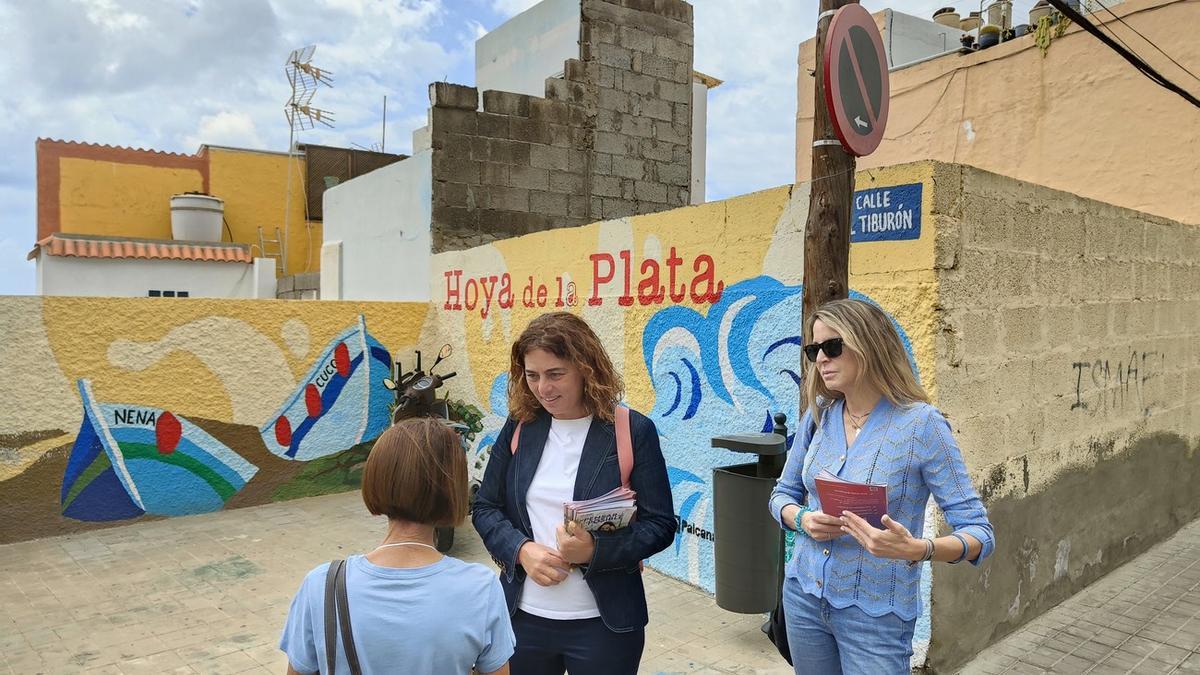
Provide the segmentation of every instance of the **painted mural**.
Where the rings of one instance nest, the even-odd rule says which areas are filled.
[[[78,385],[83,408],[83,421],[66,467],[61,490],[62,511],[65,516],[82,521],[124,520],[145,514],[177,516],[218,510],[254,476],[258,469],[187,419],[164,410],[134,405],[98,403],[92,394],[90,381],[80,380]]]
[[[304,461],[320,458],[375,439],[386,429],[389,421],[388,404],[394,396],[382,383],[392,369],[391,356],[381,343],[369,334],[361,315],[358,322],[336,337],[320,356],[299,387],[287,400],[277,414],[259,429],[264,443],[273,454],[290,459]]]
[[[799,424],[802,306],[802,224],[806,214],[807,192],[785,188],[686,209],[599,223],[581,228],[535,234],[467,251],[435,255],[431,280],[434,304],[440,309],[424,334],[449,340],[469,356],[453,388],[486,412],[470,465],[475,477],[481,476],[497,434],[507,418],[508,347],[527,321],[543,311],[576,311],[595,328],[626,381],[626,402],[656,422],[667,464],[677,521],[674,545],[651,559],[653,568],[711,591],[715,589],[712,472],[715,467],[752,461],[747,455],[711,447],[712,436],[771,430],[773,414],[782,412],[788,417],[789,445]],[[934,232],[928,225],[918,236],[857,243],[851,248],[852,296],[876,303],[892,316],[919,377],[928,378],[932,337],[929,330]],[[877,174],[873,192],[888,192],[887,185],[919,186],[925,177],[911,168],[907,174]],[[921,222],[926,203],[905,201],[913,222]]]
[[[151,299],[83,298],[9,298],[0,303],[0,327],[19,340],[0,346],[0,359],[6,364],[38,362],[39,368],[19,368],[9,410],[0,423],[0,543],[152,518],[190,515],[357,488],[371,443],[386,427],[394,395],[382,382],[391,374],[392,356],[384,342],[403,349],[415,347],[428,307],[410,303],[301,303],[201,300],[166,303]],[[457,401],[453,407],[469,417],[474,407]]]
[[[67,531],[76,526],[209,511],[355,488],[371,441],[385,428],[393,396],[383,385],[397,351],[451,343],[458,377],[449,383],[453,405],[472,427],[469,467],[480,478],[507,413],[507,348],[526,323],[540,312],[561,309],[577,312],[597,330],[626,382],[626,403],[656,421],[669,469],[678,523],[675,544],[649,561],[655,569],[707,589],[713,589],[712,468],[748,461],[744,455],[710,447],[713,435],[770,429],[772,414],[784,413],[793,432],[798,426],[803,228],[808,198],[804,186],[791,186],[694,207],[526,236],[433,257],[430,304],[324,302],[310,303],[199,301],[165,304],[144,299],[38,299],[26,316],[8,316],[0,302],[0,325],[39,329],[20,349],[51,366],[20,381],[15,411],[0,419],[0,441],[11,427],[23,431],[10,462],[0,453],[0,488],[19,496],[0,505],[0,520],[23,522],[20,531],[0,538],[11,540]],[[920,204],[904,201],[922,227],[917,238],[861,242],[851,246],[851,284],[857,296],[876,302],[895,318],[916,369],[932,390],[933,338],[930,315],[936,293],[933,263],[936,229],[927,214],[933,190],[925,190]],[[931,168],[917,165],[872,172],[870,188],[929,183]],[[170,500],[155,500],[155,490],[177,475],[189,486]],[[116,408],[133,414],[131,429],[116,423]],[[0,354],[15,363],[23,356],[0,344]],[[20,416],[39,420],[37,427],[18,426]],[[67,383],[86,379],[79,395]]]

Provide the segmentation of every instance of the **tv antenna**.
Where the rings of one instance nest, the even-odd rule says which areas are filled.
[[[289,122],[288,171],[285,204],[283,242],[280,247],[282,260],[280,274],[286,273],[288,236],[291,206],[292,165],[296,158],[296,146],[295,139],[298,132],[313,129],[319,124],[333,129],[334,116],[333,112],[312,106],[313,98],[322,85],[332,87],[333,79],[330,71],[319,68],[312,63],[315,44],[291,51],[285,63],[285,71],[291,90],[291,95],[285,106],[285,114]]]

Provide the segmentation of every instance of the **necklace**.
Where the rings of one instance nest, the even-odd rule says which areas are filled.
[[[845,406],[844,409],[850,420],[851,425],[856,431],[862,429],[871,413],[870,411],[860,416],[851,412],[848,406]]]
[[[418,546],[427,548],[431,550],[437,551],[436,547],[431,545],[420,542],[408,541],[402,542],[386,543],[379,546],[374,550],[392,547],[409,546]]]

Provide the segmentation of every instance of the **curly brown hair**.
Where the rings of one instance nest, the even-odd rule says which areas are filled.
[[[620,401],[624,392],[624,384],[596,334],[584,320],[568,312],[554,312],[535,317],[512,345],[508,387],[507,391],[510,415],[519,421],[528,422],[534,420],[542,406],[525,381],[525,355],[531,350],[542,349],[574,364],[580,371],[583,384],[583,403],[591,415],[607,421],[613,421],[615,405]]]

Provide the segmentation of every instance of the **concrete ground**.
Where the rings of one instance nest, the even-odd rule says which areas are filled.
[[[367,515],[357,491],[190,517],[169,519],[28,542],[0,546],[0,673],[18,675],[80,673],[284,673],[287,662],[276,646],[290,602],[304,574],[320,562],[373,548],[383,538],[385,520]],[[762,616],[733,614],[717,608],[710,595],[647,569],[646,582],[651,615],[642,671],[648,673],[791,673],[759,630]],[[453,554],[462,559],[492,565],[472,527],[459,528]]]
[[[275,646],[291,599],[302,576],[320,562],[373,548],[383,536],[384,520],[366,515],[357,491],[193,517],[169,519],[35,541],[0,546],[0,673],[25,675],[36,673],[283,673],[287,662]],[[979,655],[960,672],[969,675],[1048,673],[1200,673],[1200,525],[1200,520]],[[755,673],[784,675],[791,672],[758,630],[763,617],[733,614],[717,608],[710,595],[647,569],[646,578],[651,615],[642,673]],[[454,555],[470,561],[492,564],[470,526],[459,529]]]

